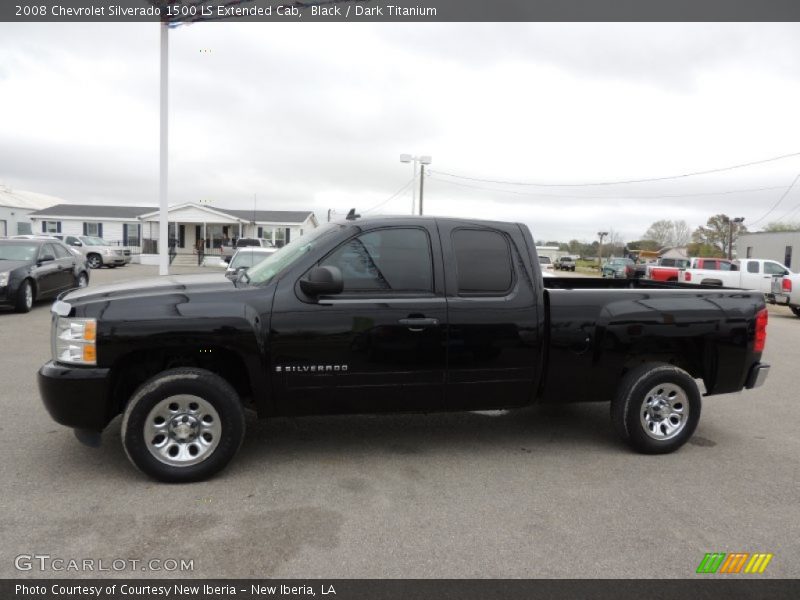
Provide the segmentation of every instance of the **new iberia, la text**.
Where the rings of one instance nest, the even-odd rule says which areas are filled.
[[[231,596],[248,593],[252,596],[306,596],[310,597],[336,595],[335,587],[330,584],[318,584],[314,587],[307,585],[297,585],[293,586],[284,584],[272,585],[250,584],[246,587],[238,587],[234,585],[219,585],[182,583],[173,585],[117,584],[66,585],[62,584],[38,585],[16,584],[15,595],[20,598],[30,594],[40,597],[49,594],[53,596],[77,596],[101,597],[101,595],[112,596],[116,595],[136,597],[149,596],[160,596],[166,598],[185,598]]]

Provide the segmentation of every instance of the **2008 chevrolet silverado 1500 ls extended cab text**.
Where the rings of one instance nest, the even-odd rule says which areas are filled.
[[[761,385],[770,368],[760,361],[766,338],[767,314],[762,293],[635,280],[542,277],[531,233],[521,224],[420,217],[385,217],[331,223],[291,242],[232,283],[217,275],[189,275],[84,289],[68,293],[53,305],[52,359],[39,370],[38,381],[43,402],[56,422],[75,428],[79,439],[95,443],[110,420],[122,413],[122,443],[133,464],[152,477],[168,481],[191,481],[208,477],[226,465],[238,450],[244,435],[244,408],[253,407],[261,417],[319,414],[504,409],[544,402],[611,401],[611,420],[619,435],[639,452],[664,453],[678,449],[692,434],[700,418],[701,398],[695,379],[702,379],[708,396]]]

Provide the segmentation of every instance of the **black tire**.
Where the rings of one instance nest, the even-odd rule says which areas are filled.
[[[81,271],[76,278],[75,282],[75,286],[79,288],[83,288],[88,286],[89,281],[89,277],[87,272]]]
[[[121,434],[124,449],[132,463],[144,473],[160,481],[178,483],[198,481],[208,478],[225,467],[238,451],[244,438],[245,424],[243,407],[236,392],[227,381],[207,370],[187,367],[163,371],[142,384],[130,399],[123,416]],[[199,438],[210,432],[201,430],[207,417],[213,417],[210,422],[216,429],[211,440],[204,441]],[[161,417],[159,412],[169,409],[169,419]],[[200,447],[199,454],[190,454],[191,446]],[[196,405],[195,412],[190,411],[191,403]],[[155,431],[160,426],[165,434]],[[178,448],[174,455],[170,454],[174,447]],[[187,427],[200,427],[187,431]]]
[[[95,253],[87,255],[86,262],[90,269],[96,269],[101,268],[103,264],[101,256]]]
[[[633,369],[624,377],[617,394],[611,404],[611,417],[613,425],[620,437],[636,451],[647,454],[661,454],[673,452],[686,443],[696,429],[701,413],[701,398],[696,382],[686,371],[666,363],[647,363]]]
[[[32,283],[29,279],[25,279],[20,285],[18,289],[14,307],[15,311],[19,313],[26,313],[30,311],[35,300],[35,289]]]
[[[106,265],[107,267],[111,269],[116,268],[117,265],[113,264],[108,264],[110,265]]]
[[[795,316],[800,317],[800,306],[791,306],[790,308],[792,312]]]

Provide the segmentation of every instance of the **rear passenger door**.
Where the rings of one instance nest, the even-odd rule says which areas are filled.
[[[497,408],[524,404],[531,401],[540,368],[541,344],[537,297],[532,275],[523,257],[530,256],[524,236],[518,225],[504,229],[443,220],[438,223],[444,252],[449,324],[448,335],[448,360],[446,402],[449,409]]]

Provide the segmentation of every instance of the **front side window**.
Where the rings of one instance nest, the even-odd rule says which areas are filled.
[[[367,292],[371,291],[392,292],[418,292],[431,293],[433,288],[432,257],[429,238],[424,230],[416,228],[396,228],[368,232],[353,238],[338,248],[321,262],[319,266],[335,266],[340,269],[344,283],[344,292]]]
[[[504,236],[496,231],[463,229],[453,231],[452,240],[457,267],[457,288],[460,295],[478,294],[483,295],[506,295],[510,289],[513,281],[513,275],[510,248]]]

